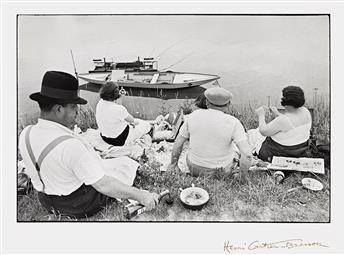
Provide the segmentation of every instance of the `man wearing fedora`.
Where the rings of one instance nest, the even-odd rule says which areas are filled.
[[[27,168],[26,172],[30,177],[34,187],[37,191],[40,202],[44,208],[51,212],[78,218],[88,217],[102,209],[106,204],[108,198],[117,198],[137,200],[149,210],[153,209],[158,201],[158,194],[140,190],[131,186],[138,166],[136,162],[128,158],[123,160],[123,164],[114,163],[113,167],[117,173],[118,178],[108,175],[101,158],[90,146],[71,130],[75,125],[78,112],[78,105],[88,103],[85,99],[79,97],[78,82],[75,77],[67,73],[56,71],[47,71],[43,77],[41,91],[30,95],[31,99],[38,102],[40,110],[40,115],[37,124],[25,128],[22,132],[19,139],[19,148]],[[130,170],[125,172],[126,166],[130,166]]]
[[[206,90],[204,94],[206,98],[206,103],[207,109],[200,109],[196,110],[186,117],[184,122],[174,143],[171,160],[170,169],[178,168],[178,162],[184,143],[189,139],[189,147],[186,160],[187,164],[192,176],[206,175],[211,174],[218,170],[230,171],[234,159],[233,142],[237,145],[241,153],[240,164],[240,172],[241,180],[245,180],[246,174],[251,164],[251,152],[243,126],[238,119],[227,113],[230,105],[232,94],[224,88],[214,87]]]

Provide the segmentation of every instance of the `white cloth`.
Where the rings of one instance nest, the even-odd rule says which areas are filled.
[[[109,138],[115,138],[119,136],[124,130],[129,123],[125,120],[129,115],[127,109],[123,106],[114,102],[107,101],[102,99],[101,98],[96,107],[96,118],[97,124],[102,135]]]
[[[189,139],[189,146],[188,159],[194,164],[210,168],[226,167],[228,165],[232,163],[234,155],[233,148],[233,142],[238,143],[247,139],[244,129],[239,120],[232,116],[224,113],[218,110],[210,109],[200,109],[195,111],[185,118],[185,121],[178,134]]]
[[[276,142],[282,145],[287,146],[291,146],[300,144],[305,142],[309,139],[312,123],[310,122],[303,125],[296,127],[293,128],[286,132],[279,132],[271,136],[272,139]]]
[[[134,126],[130,125],[129,133],[127,138],[125,144],[129,144],[140,138],[149,132],[151,128],[151,125],[147,121],[139,119],[135,119],[139,124]]]
[[[132,160],[128,159],[119,158],[115,160],[104,160],[94,151],[93,147],[78,135],[74,133],[69,129],[58,123],[51,121],[39,119],[37,124],[31,129],[30,138],[30,142],[36,161],[43,150],[51,141],[63,135],[70,135],[76,137],[64,141],[55,147],[46,157],[41,165],[41,176],[45,186],[45,193],[53,195],[68,195],[77,189],[84,183],[87,185],[92,185],[102,178],[106,174],[115,177],[119,175],[119,179],[130,186],[133,182],[138,163]],[[31,179],[35,189],[39,191],[43,191],[43,186],[28,153],[25,142],[25,136],[27,129],[26,127],[22,132],[19,139],[19,149],[26,166],[26,172]],[[131,172],[128,176],[127,181],[123,176],[122,171],[127,171]]]
[[[249,144],[251,148],[252,152],[256,152],[258,154],[262,144],[266,138],[264,135],[263,137],[259,130],[259,128],[255,128],[257,129],[251,129],[247,131],[248,141]]]
[[[139,164],[135,161],[126,156],[122,156],[120,157],[102,160],[102,165],[104,168],[106,175],[111,176],[115,178],[123,183],[131,186],[133,183],[136,176],[136,172],[139,166]]]
[[[101,138],[99,130],[89,128],[86,132],[82,133],[81,136],[96,149],[99,153],[102,158],[117,158],[121,156],[127,156],[135,160],[139,160],[139,159],[142,154],[144,149],[149,149],[152,143],[150,135],[145,135],[138,139],[130,143],[123,146],[114,146],[107,143]]]

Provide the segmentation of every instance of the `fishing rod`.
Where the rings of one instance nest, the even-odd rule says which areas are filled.
[[[74,68],[74,70],[77,80],[78,78],[78,82],[79,84],[78,73],[77,72],[75,63],[73,53],[71,48],[70,51],[71,55]]]

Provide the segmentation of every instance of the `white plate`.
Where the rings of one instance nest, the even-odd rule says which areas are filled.
[[[302,181],[303,186],[308,189],[315,191],[319,191],[323,189],[323,184],[317,180],[312,178],[303,178]]]
[[[183,190],[180,195],[181,200],[185,203],[192,206],[196,206],[201,205],[205,203],[209,200],[209,195],[206,190],[196,187],[190,187]]]

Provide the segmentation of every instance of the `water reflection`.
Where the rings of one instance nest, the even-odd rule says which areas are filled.
[[[129,96],[143,97],[147,97],[163,99],[193,99],[195,98],[206,90],[206,88],[199,86],[197,87],[178,89],[169,90],[159,89],[153,89],[129,88],[125,88],[125,89],[128,93]],[[82,85],[81,85],[79,89],[97,93],[100,89],[101,86],[96,84],[89,83]]]

